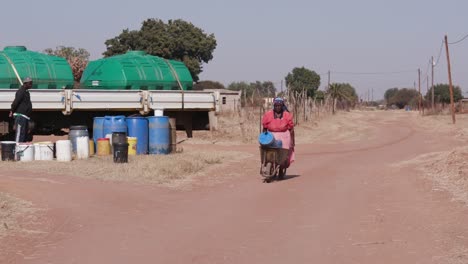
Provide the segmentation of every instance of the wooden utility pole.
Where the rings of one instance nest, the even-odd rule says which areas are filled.
[[[431,80],[432,78],[431,85],[432,101],[432,109],[433,113],[435,112],[435,108],[434,95],[434,65],[435,67],[434,62],[434,58],[432,55],[432,64],[431,62],[432,73]]]
[[[418,69],[418,89],[419,93],[418,108],[420,109],[418,109],[420,113],[422,112],[421,101],[422,101],[421,94],[421,76],[420,78],[421,72],[419,68]]]
[[[454,102],[453,91],[452,79],[451,72],[450,58],[449,54],[448,41],[447,35],[445,35],[445,41],[446,51],[447,61],[448,71],[449,83],[450,97],[451,107],[452,119],[454,125],[456,123],[455,114]]]

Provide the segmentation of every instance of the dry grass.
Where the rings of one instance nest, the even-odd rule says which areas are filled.
[[[190,182],[196,177],[213,167],[228,162],[242,159],[248,156],[248,154],[239,152],[227,151],[187,151],[187,152],[165,155],[129,156],[129,163],[123,164],[114,164],[111,156],[103,157],[92,157],[86,160],[76,160],[64,163],[53,161],[13,162],[4,163],[3,168],[13,170],[28,170],[50,174],[66,175],[113,181],[124,181],[138,183],[147,183],[161,185],[171,187],[180,187]]]
[[[341,111],[334,115],[322,113],[321,117],[305,122],[301,122],[300,125],[295,127],[296,139],[296,143],[301,144],[314,143],[318,141],[322,143],[333,143],[345,141],[358,141],[366,138],[368,139],[372,134],[368,127],[375,125],[373,121],[378,122],[390,122],[398,119],[398,114],[396,114],[379,121],[379,116],[383,114],[383,111],[357,111],[345,112]],[[260,112],[256,109],[246,109],[242,110],[241,115],[235,112],[221,113],[218,117],[218,130],[213,132],[205,131],[194,131],[194,138],[188,140],[184,143],[193,144],[204,144],[235,145],[256,143],[260,130]],[[396,111],[394,113],[401,113]]]
[[[32,207],[32,203],[16,198],[6,194],[0,193],[0,238],[1,238],[14,231],[22,231],[21,227],[18,226],[16,220],[23,215],[31,213],[35,211]]]
[[[468,147],[460,147],[450,151],[436,152],[421,155],[409,161],[402,162],[396,165],[403,166],[416,165],[419,170],[423,172],[424,175],[435,183],[435,189],[443,189],[449,192],[455,200],[463,202],[468,204]]]

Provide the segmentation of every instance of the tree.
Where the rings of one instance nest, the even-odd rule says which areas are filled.
[[[436,84],[438,85],[434,85],[434,95],[435,101],[441,103],[445,104],[449,104],[450,102],[450,95],[449,84]],[[453,86],[453,92],[454,102],[456,102],[463,98],[461,90],[462,89],[458,86]],[[431,100],[432,98],[432,90],[429,90],[425,96],[426,100]]]
[[[348,110],[350,106],[354,106],[358,98],[355,88],[348,83],[332,83],[329,87],[326,92],[332,99],[332,112],[335,113],[335,102],[337,102],[344,106]]]
[[[387,103],[388,105],[388,103],[393,96],[398,92],[398,88],[392,88],[387,90],[386,90],[384,94],[384,99],[385,99]]]
[[[168,20],[167,24],[159,19],[148,19],[142,22],[141,30],[134,30],[124,29],[121,34],[111,39],[106,40],[105,43],[107,50],[102,54],[106,57],[125,53],[130,50],[142,50],[151,55],[158,56],[167,59],[172,59],[184,62],[191,74],[194,81],[199,81],[199,75],[202,71],[202,63],[207,63],[213,59],[213,52],[217,44],[214,34],[207,34],[201,29],[195,26],[191,23],[180,19],[174,20]]]
[[[275,96],[276,90],[275,86],[274,86],[273,82],[269,81],[262,82],[260,81],[250,83],[242,82],[234,82],[228,85],[227,89],[235,91],[242,91],[243,97],[244,95],[245,100],[243,100],[243,106],[247,103],[245,98],[249,98],[251,105],[256,105],[263,102],[263,98],[268,97],[270,98]]]
[[[398,89],[398,91],[389,99],[388,104],[391,105],[395,105],[401,109],[405,107],[407,105],[412,105],[414,106],[418,102],[419,92],[414,89],[406,88],[401,88],[403,89]]]
[[[320,85],[320,76],[314,71],[307,69],[304,67],[299,68],[295,67],[285,78],[286,84],[290,91],[297,92],[302,92],[304,89],[307,93],[307,96],[312,97],[314,96]]]
[[[82,48],[67,47],[63,46],[59,46],[54,49],[49,48],[44,50],[45,53],[51,55],[62,57],[66,59],[70,65],[73,73],[75,84],[79,83],[84,70],[88,64],[90,53],[86,50]]]
[[[207,81],[200,81],[196,83],[193,87],[193,90],[197,90],[214,89],[225,89],[225,87],[222,83],[215,81],[205,80]]]

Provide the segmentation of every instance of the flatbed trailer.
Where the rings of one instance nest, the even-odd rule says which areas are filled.
[[[165,115],[177,118],[177,125],[185,128],[190,137],[192,128],[199,129],[208,129],[218,110],[219,92],[171,90],[105,90],[83,89],[31,89],[30,91],[33,108],[32,119],[35,123],[35,131],[40,134],[52,134],[70,126],[79,124],[86,125],[92,130],[93,117],[117,114],[127,115],[140,115],[144,116],[153,115],[155,110],[163,111]],[[6,135],[12,132],[12,119],[8,115],[17,89],[0,89],[0,135]]]

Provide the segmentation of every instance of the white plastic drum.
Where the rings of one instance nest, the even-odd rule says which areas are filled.
[[[81,137],[78,137],[77,140],[77,149],[76,158],[79,159],[87,159],[89,156],[89,137],[85,136]]]
[[[34,159],[34,146],[30,143],[18,143],[16,147],[16,152],[17,158],[19,161],[26,162],[33,161]]]
[[[72,159],[72,152],[71,141],[69,140],[58,140],[56,143],[56,153],[57,161],[66,162],[70,162]]]

